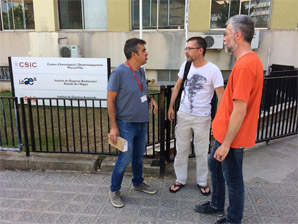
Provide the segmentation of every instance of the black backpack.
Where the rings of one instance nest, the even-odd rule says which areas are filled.
[[[181,99],[182,92],[184,91],[184,84],[190,69],[192,62],[188,61],[187,61],[185,65],[184,73],[182,82],[180,88],[176,101],[177,103],[178,101],[177,106],[177,111],[179,110]]]

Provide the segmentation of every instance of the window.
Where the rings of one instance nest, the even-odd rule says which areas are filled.
[[[33,0],[1,0],[1,13],[2,17],[1,26],[1,30],[7,30],[26,29],[33,29],[35,28],[34,21]]]
[[[143,18],[143,29],[184,29],[185,2],[185,0],[142,0],[143,12],[142,16]],[[139,0],[131,0],[132,16],[132,29],[139,29]]]
[[[233,16],[233,15],[242,14],[250,15],[255,22],[255,28],[267,28],[270,16],[271,0],[212,0],[211,12],[211,16],[210,27],[213,28],[225,28],[227,22],[229,18]]]
[[[60,25],[60,29],[107,29],[107,9],[106,0],[58,0],[59,20]]]
[[[157,73],[157,84],[160,85],[170,85],[175,84],[178,78],[178,76],[179,70],[158,70]]]

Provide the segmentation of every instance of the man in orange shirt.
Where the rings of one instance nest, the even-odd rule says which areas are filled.
[[[224,216],[225,192],[225,181],[227,184],[229,199],[229,204],[226,217],[219,220],[215,223],[241,223],[244,207],[244,185],[242,172],[243,156],[243,149],[254,145],[256,136],[257,124],[263,85],[263,69],[262,64],[256,53],[253,52],[250,45],[254,34],[254,23],[250,16],[243,15],[237,15],[230,18],[227,24],[224,41],[226,52],[234,55],[237,59],[231,74],[221,102],[212,125],[213,134],[215,142],[208,161],[208,167],[211,175],[211,179],[213,187],[212,200],[196,207],[196,212],[207,214],[214,214],[218,216]]]

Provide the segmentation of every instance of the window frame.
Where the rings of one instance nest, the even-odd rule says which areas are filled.
[[[34,24],[34,29],[17,29],[16,30],[15,25],[14,10],[12,10],[13,25],[13,29],[4,29],[4,24],[2,10],[2,5],[0,1],[0,31],[3,32],[30,32],[35,31],[35,18],[33,13]],[[15,0],[7,0],[11,3],[15,3],[13,1]],[[32,5],[34,4],[33,0],[32,1]],[[33,12],[34,12],[34,6],[33,8]]]
[[[161,69],[157,70],[156,77],[156,81],[157,85],[161,86],[162,85],[175,85],[178,79],[178,77],[179,69],[162,69],[160,70]],[[168,81],[160,81],[158,80],[159,76],[159,73],[160,71],[165,72],[169,73],[168,74]],[[171,80],[172,75],[175,75],[176,79],[175,81]]]
[[[270,28],[271,17],[272,9],[272,0],[268,0],[270,1],[270,7],[268,15],[267,27],[255,27],[256,30],[269,30]],[[221,31],[225,30],[225,27],[221,28],[211,28],[212,9],[212,1],[214,0],[210,0],[210,12],[209,16],[210,14],[209,25],[209,29],[213,31]],[[239,13],[237,15],[241,14],[241,4],[243,1],[244,0],[240,0],[239,5],[240,3],[239,8]],[[230,2],[233,0],[226,0]],[[254,0],[249,0],[250,2]],[[297,25],[298,26],[298,22]],[[296,28],[298,29],[298,27]],[[228,18],[229,20],[229,17]]]
[[[79,32],[86,31],[90,32],[107,31],[108,29],[108,23],[107,24],[107,28],[103,29],[85,29],[84,12],[84,6],[83,1],[85,0],[80,0],[81,4],[81,8],[82,12],[81,11],[82,23],[82,28],[80,29],[67,29],[61,28],[60,23],[59,5],[59,0],[56,0],[56,2],[57,8],[56,6],[57,12],[57,16],[58,30],[62,31],[75,32]],[[108,16],[107,15],[106,21],[108,22]],[[106,0],[107,3],[108,0]],[[107,8],[106,9],[107,11]]]
[[[185,2],[184,5],[184,15],[183,20],[184,20],[183,24],[183,28],[159,28],[158,24],[159,22],[159,6],[160,0],[156,0],[157,2],[157,8],[156,12],[157,16],[156,21],[156,28],[144,28],[144,24],[142,30],[143,32],[150,31],[181,31],[185,30]],[[133,27],[133,12],[132,14],[133,7],[133,3],[132,5],[133,0],[130,0],[130,30],[133,31],[139,31],[140,29],[140,27],[135,29]],[[169,4],[168,5],[168,21],[166,22],[169,22],[169,16],[170,18],[169,11],[170,9]],[[152,12],[150,15],[150,19],[152,16]],[[168,0],[168,3],[171,1],[171,0]],[[151,3],[152,0],[150,0]]]

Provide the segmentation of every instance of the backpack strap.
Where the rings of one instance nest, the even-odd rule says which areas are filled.
[[[179,110],[181,98],[182,93],[184,90],[184,84],[187,78],[192,62],[191,61],[187,61],[185,65],[184,73],[182,81],[179,92],[177,97],[178,101],[178,107],[177,105],[178,110]]]
[[[184,85],[185,81],[187,78],[187,76],[189,72],[192,62],[191,61],[187,61],[185,65],[184,74],[180,89],[181,89],[181,94],[184,89]]]

